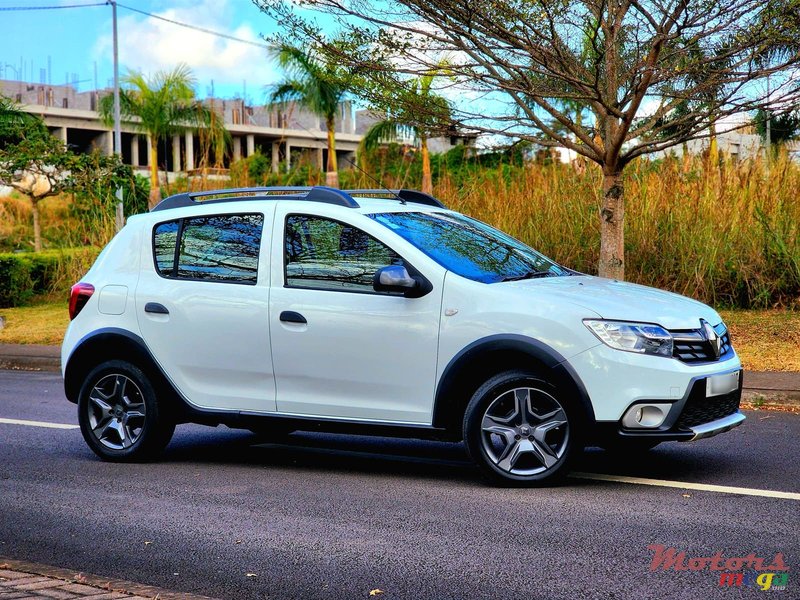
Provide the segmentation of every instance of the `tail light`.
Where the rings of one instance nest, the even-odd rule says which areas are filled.
[[[78,315],[94,292],[95,290],[94,286],[87,283],[80,282],[72,286],[69,303],[69,310],[70,320],[73,320]]]

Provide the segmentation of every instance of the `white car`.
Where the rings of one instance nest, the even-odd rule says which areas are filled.
[[[412,190],[341,190],[314,188],[259,188],[181,194],[166,199],[147,214],[132,216],[71,294],[69,327],[61,350],[66,396],[77,405],[82,434],[92,450],[105,460],[130,461],[153,458],[168,444],[177,423],[221,424],[277,434],[304,429],[464,441],[470,456],[490,479],[507,484],[538,484],[565,475],[572,458],[587,445],[644,450],[666,440],[690,441],[721,433],[740,424],[741,366],[721,317],[710,307],[679,295],[637,285],[583,275],[557,264],[517,240],[478,221],[449,210],[433,197]]]

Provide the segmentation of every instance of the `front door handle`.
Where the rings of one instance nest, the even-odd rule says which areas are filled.
[[[169,315],[169,310],[165,306],[159,303],[153,302],[147,302],[144,308],[145,312],[149,313]]]
[[[301,324],[307,324],[307,321],[305,317],[299,313],[294,311],[282,311],[279,318],[283,322]]]

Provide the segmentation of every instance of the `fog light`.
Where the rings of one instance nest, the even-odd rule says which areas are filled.
[[[628,428],[656,428],[662,425],[668,414],[672,404],[666,403],[659,403],[657,404],[638,404],[633,406],[628,409],[623,417],[622,422],[623,427]]]

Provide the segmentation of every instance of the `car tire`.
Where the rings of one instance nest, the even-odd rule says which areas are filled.
[[[103,460],[118,462],[143,462],[157,457],[169,442],[174,432],[175,423],[159,403],[157,394],[149,377],[135,365],[123,360],[112,360],[101,364],[91,371],[85,380],[79,394],[78,405],[78,415],[81,431],[87,444]]]
[[[530,372],[513,370],[501,373],[490,378],[476,390],[466,408],[463,425],[465,442],[469,455],[491,482],[507,486],[536,486],[557,483],[567,474],[572,458],[581,447],[579,412],[569,398],[559,394],[558,390],[545,379]]]

